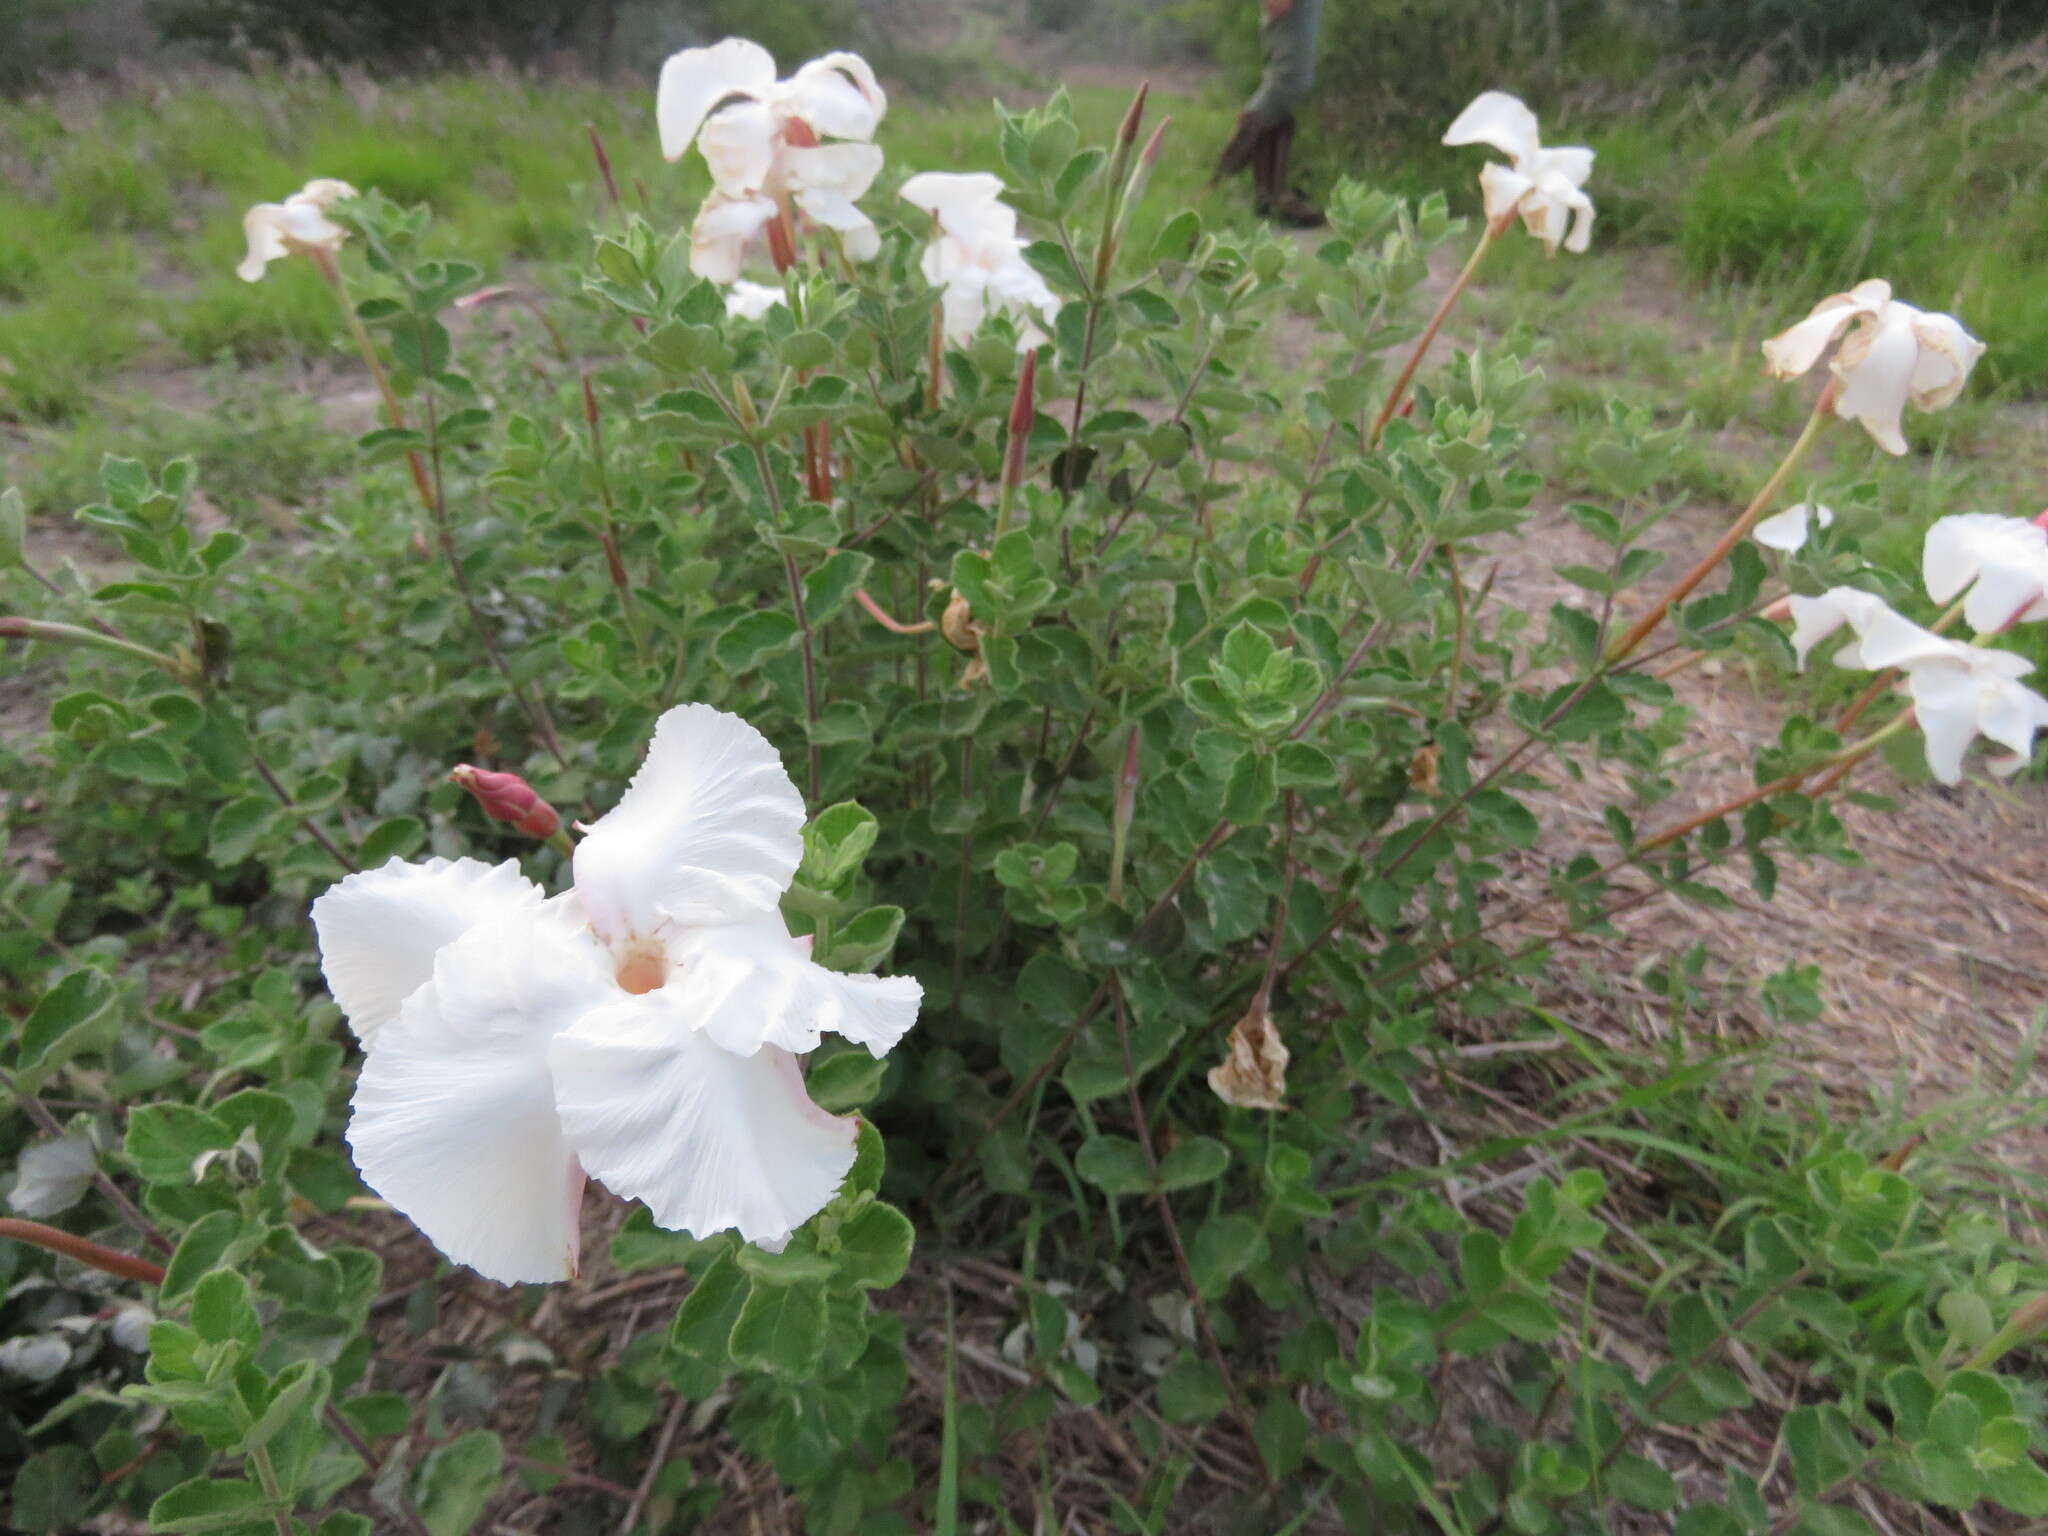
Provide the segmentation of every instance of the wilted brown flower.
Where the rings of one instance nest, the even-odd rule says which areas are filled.
[[[1225,1102],[1237,1107],[1276,1110],[1284,1107],[1285,1075],[1290,1056],[1271,1018],[1267,995],[1262,989],[1247,1013],[1232,1027],[1226,1059],[1206,1075],[1210,1088]]]

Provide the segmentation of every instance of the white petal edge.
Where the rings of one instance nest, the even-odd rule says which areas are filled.
[[[747,1241],[778,1247],[834,1197],[853,1163],[857,1131],[855,1121],[827,1115],[808,1098],[794,1056],[770,1046],[746,1057],[728,1052],[690,1024],[672,986],[592,1012],[550,1043],[548,1054],[562,1126],[586,1171],[617,1195],[646,1202],[657,1225],[702,1237],[733,1228]]]
[[[670,56],[664,63],[658,79],[656,113],[663,158],[674,162],[686,152],[706,117],[721,100],[733,94],[757,97],[775,86],[774,58],[763,47],[746,39],[729,38],[708,47],[687,49]]]
[[[1834,513],[1829,507],[1802,503],[1760,521],[1751,530],[1751,538],[1762,546],[1786,553],[1796,552],[1806,544],[1815,525],[1823,529],[1833,525]]]
[[[668,951],[675,971],[664,989],[684,1017],[726,1051],[747,1056],[769,1045],[800,1054],[817,1048],[824,1033],[834,1033],[865,1047],[878,1059],[892,1049],[915,1022],[923,992],[914,979],[834,972],[814,963],[793,942],[779,913],[751,921],[689,930]]]
[[[607,958],[573,922],[573,908],[555,907],[469,933],[440,952],[433,976],[381,1033],[359,1076],[347,1138],[365,1182],[409,1219],[448,1257],[500,1283],[538,1283],[571,1278],[577,1268],[577,1212],[584,1176],[561,1131],[547,1059],[548,1041],[582,1017],[618,997]]]
[[[646,758],[615,808],[591,826],[574,851],[575,891],[593,930],[616,948],[640,939],[653,940],[667,928],[731,922],[775,911],[802,855],[803,802],[773,745],[745,720],[704,704],[687,704],[661,715]]]
[[[1859,422],[1881,449],[1894,456],[1902,456],[1909,450],[1901,429],[1901,418],[1908,402],[1919,357],[1919,344],[1908,308],[1894,305],[1859,328],[1842,342],[1831,368],[1841,382],[1833,413],[1842,420]]]
[[[417,864],[394,859],[379,867],[349,875],[315,900],[311,909],[323,971],[331,993],[357,1037],[367,1048],[409,997],[431,979],[436,953],[481,923],[510,921],[539,908],[544,892],[521,874],[516,860],[493,866],[479,860],[434,858]]]
[[[1533,111],[1517,98],[1505,92],[1490,90],[1480,94],[1461,112],[1446,131],[1441,142],[1448,146],[1463,146],[1477,143],[1489,145],[1519,161],[1533,154],[1539,147],[1539,123]]]

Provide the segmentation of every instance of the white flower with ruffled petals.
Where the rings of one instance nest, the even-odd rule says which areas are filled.
[[[1923,580],[1930,597],[1944,604],[1968,587],[1963,609],[1966,620],[1978,633],[1994,633],[2015,623],[2048,619],[2048,532],[2031,520],[1979,513],[1944,516],[1929,529],[1923,545]]]
[[[686,704],[661,716],[643,766],[615,808],[590,827],[574,852],[574,888],[550,899],[510,862],[397,861],[347,877],[313,904],[324,975],[365,1050],[347,1137],[365,1181],[451,1258],[503,1283],[561,1280],[577,1272],[577,1211],[586,1175],[649,1207],[658,1226],[703,1235],[730,1228],[762,1246],[777,1247],[835,1196],[854,1159],[856,1122],[823,1111],[808,1098],[797,1059],[832,1031],[883,1056],[914,1022],[922,993],[915,980],[835,973],[813,963],[778,911],[802,855],[803,804],[773,747],[745,721],[707,706]]]
[[[326,216],[336,203],[357,196],[353,186],[329,177],[312,180],[281,203],[260,203],[250,208],[243,219],[248,252],[237,268],[237,275],[249,283],[262,279],[270,262],[295,253],[316,251],[333,254],[346,239],[347,231]]]
[[[1553,256],[1559,247],[1577,254],[1588,249],[1595,208],[1583,190],[1596,156],[1589,147],[1542,147],[1537,117],[1520,99],[1500,91],[1486,91],[1472,101],[1445,133],[1442,142],[1451,147],[1485,143],[1510,156],[1511,166],[1488,163],[1480,173],[1485,212],[1490,223],[1517,215]]]
[[[1936,634],[1900,616],[1877,596],[1854,588],[1834,588],[1814,598],[1792,597],[1793,643],[1802,667],[1811,647],[1846,624],[1857,637],[1834,657],[1838,665],[1869,670],[1899,669],[1903,674],[1922,731],[1929,770],[1943,784],[1959,783],[1966,750],[1979,734],[2013,755],[1989,764],[1991,771],[2002,776],[2017,771],[2029,758],[2035,733],[2048,725],[2048,700],[2016,681],[2033,670],[2032,663],[2012,652],[1959,642]]]
[[[732,37],[715,45],[681,51],[664,62],[658,84],[656,113],[663,155],[674,162],[696,145],[711,172],[713,187],[692,229],[692,272],[725,284],[737,279],[749,248],[791,210],[818,226],[834,230],[850,259],[869,260],[879,251],[879,235],[871,221],[855,205],[882,168],[882,151],[870,141],[887,107],[887,97],[867,63],[852,52],[833,52],[805,64],[788,80],[778,80],[773,56],[752,41]]]
[[[1060,301],[1023,255],[1026,243],[1016,235],[1016,212],[1000,200],[1005,188],[1000,179],[988,173],[926,173],[911,176],[899,191],[903,199],[935,216],[940,234],[925,249],[921,267],[928,282],[941,289],[944,335],[954,346],[970,342],[990,314],[1007,313],[1019,321],[1019,351],[1043,344],[1048,337],[1040,322],[1051,325]]]
[[[1950,315],[1926,312],[1893,299],[1889,283],[1873,278],[1820,301],[1806,318],[1762,344],[1768,374],[1781,379],[1801,376],[1813,368],[1830,345],[1847,332],[1830,367],[1839,382],[1833,413],[1842,419],[1859,422],[1883,450],[1897,456],[1908,451],[1900,426],[1905,406],[1934,411],[1953,402],[1986,348]]]
[[[1834,512],[1826,506],[1802,503],[1760,521],[1751,529],[1751,538],[1760,545],[1785,553],[1793,553],[1803,548],[1815,528],[1824,529],[1833,525]]]

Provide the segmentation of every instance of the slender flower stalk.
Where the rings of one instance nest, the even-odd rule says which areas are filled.
[[[116,1277],[154,1285],[162,1283],[166,1273],[163,1267],[145,1259],[118,1251],[42,1223],[16,1218],[0,1218],[0,1238],[28,1243]]]
[[[173,656],[147,647],[112,632],[59,622],[39,620],[16,616],[0,617],[0,640],[9,638],[103,649],[127,655],[146,662],[186,685],[194,685],[198,679],[197,663],[190,659]]]
[[[315,249],[308,252],[317,272],[333,293],[358,351],[372,377],[381,397],[388,426],[404,430],[409,424],[372,339],[357,312],[344,275],[333,254],[327,250]],[[406,449],[405,456],[422,508],[433,514],[435,501],[433,488],[425,461],[416,449]]]
[[[632,584],[621,553],[616,520],[616,505],[610,485],[600,411],[591,377],[586,368],[581,377],[584,416],[590,443],[592,462],[603,512],[600,542],[606,556],[608,576],[619,597],[622,615],[637,657],[644,666],[649,659]]]
[[[1368,433],[1367,447],[1377,447],[1389,422],[1401,410],[1407,390],[1424,356],[1460,297],[1469,285],[1495,242],[1513,221],[1514,214],[1508,213],[1489,220],[1465,265],[1440,301],[1403,365]]]
[[[1821,392],[1806,425],[1752,502],[1706,554],[1607,648],[1604,660],[1610,666],[1626,658],[1658,627],[1672,607],[1684,599],[1723,562],[1777,498],[1781,488],[1812,447],[1833,410],[1838,381],[1831,379]]]

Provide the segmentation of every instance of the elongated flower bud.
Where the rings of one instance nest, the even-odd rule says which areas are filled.
[[[518,774],[484,769],[461,763],[450,772],[449,778],[470,793],[489,817],[507,823],[527,835],[544,840],[553,838],[560,829],[560,816]]]
[[[1141,81],[1118,131],[1118,144],[1122,146],[1134,145],[1140,131],[1149,93],[1149,81]]]
[[[1035,417],[1035,384],[1037,353],[1033,350],[1025,353],[1007,423],[1007,434],[1001,484],[1004,497],[1013,496],[1022,483],[1026,453]]]
[[[611,162],[603,141],[595,124],[586,122],[586,131],[610,201],[615,211],[622,211],[622,200]]]

